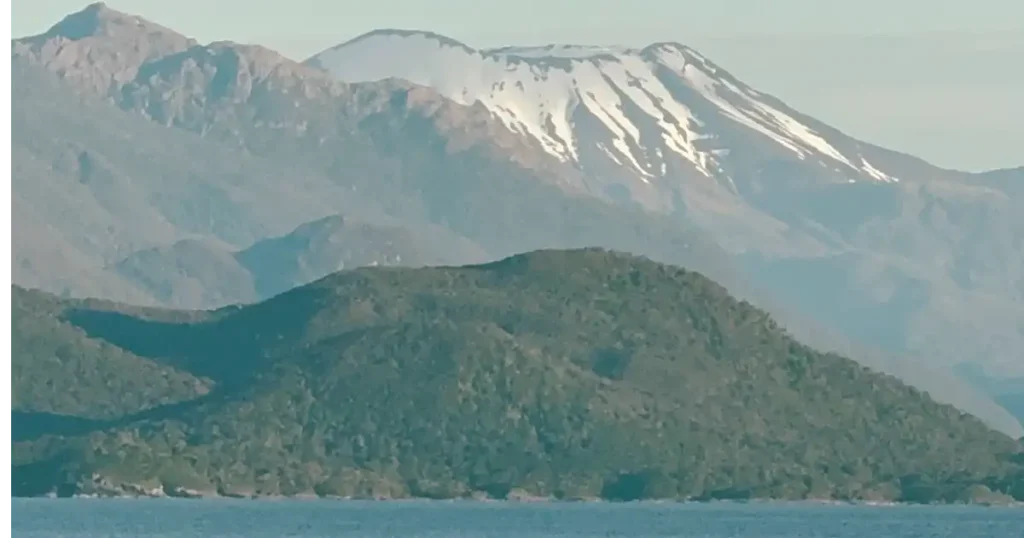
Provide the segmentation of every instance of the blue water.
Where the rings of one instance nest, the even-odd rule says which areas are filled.
[[[1024,538],[1024,509],[969,507],[869,507],[786,504],[541,504],[398,502],[163,500],[15,500],[12,505],[13,536],[26,538],[189,537],[273,538],[288,537],[374,538],[395,537],[422,538],[565,538],[618,537],[641,538],[665,537],[698,538]]]

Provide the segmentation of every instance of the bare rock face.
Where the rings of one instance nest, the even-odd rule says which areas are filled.
[[[104,3],[96,3],[65,18],[43,34],[14,42],[14,54],[34,60],[84,90],[99,95],[105,95],[134,78],[140,66],[150,60],[185,50],[197,42],[157,24],[110,9]]]

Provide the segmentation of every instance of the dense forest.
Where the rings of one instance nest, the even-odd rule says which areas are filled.
[[[765,313],[731,297],[725,289],[697,273],[601,249],[534,252],[479,266],[423,268],[367,268],[339,273],[255,305],[202,312],[147,310],[97,302],[63,300],[15,287],[13,317],[14,491],[16,495],[309,495],[372,498],[540,497],[560,499],[828,499],[924,502],[994,502],[1024,500],[1024,459],[1020,443],[992,430],[973,417],[846,358],[818,352],[794,340]]]

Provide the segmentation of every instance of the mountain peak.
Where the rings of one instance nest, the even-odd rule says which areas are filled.
[[[334,47],[328,50],[342,49],[361,42],[378,41],[391,41],[397,43],[412,41],[427,41],[439,46],[458,49],[466,53],[486,57],[496,57],[515,58],[524,60],[559,59],[584,59],[597,56],[620,54],[635,54],[640,50],[618,45],[594,45],[563,43],[552,43],[540,45],[508,46],[489,48],[475,48],[455,39],[432,31],[413,29],[384,28],[370,31]]]
[[[176,32],[140,17],[121,12],[111,8],[102,2],[96,2],[77,12],[67,15],[40,37],[47,39],[62,37],[69,40],[76,41],[91,37],[118,37],[133,36],[143,34],[165,34],[177,36]]]
[[[739,147],[756,147],[763,161],[813,162],[816,167],[830,172],[829,182],[866,181],[896,182],[896,178],[867,162],[857,141],[817,132],[824,126],[802,116],[780,102],[751,89],[689,47],[675,42],[658,42],[641,49],[602,46],[550,45],[476,50],[436,34],[402,31],[376,31],[321,53],[308,61],[347,84],[396,78],[435,89],[440,94],[462,105],[482,104],[513,132],[527,135],[558,161],[582,170],[621,170],[637,181],[629,180],[627,188],[635,197],[649,197],[656,207],[666,198],[653,199],[647,186],[657,182],[671,187],[680,173],[711,178],[730,190],[735,188],[733,177],[750,167],[750,151],[731,152]],[[616,172],[607,175],[615,183]]]
[[[667,54],[681,54],[690,59],[705,65],[709,61],[696,50],[682,43],[673,41],[661,41],[649,44],[639,51],[640,55]]]
[[[183,51],[195,45],[195,41],[167,28],[134,15],[126,14],[110,8],[105,3],[94,3],[77,12],[68,15],[42,34],[13,41],[13,55],[31,64],[40,65],[52,72],[60,73],[61,78],[75,81],[78,87],[91,93],[106,95],[119,89],[121,85],[134,78],[140,67],[149,61]]]
[[[390,40],[423,40],[432,41],[442,46],[461,49],[467,52],[477,52],[467,45],[457,40],[431,31],[414,29],[386,28],[382,28],[369,31],[332,48],[332,49],[340,49],[360,42],[377,39]]]

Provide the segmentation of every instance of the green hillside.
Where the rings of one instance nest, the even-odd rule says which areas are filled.
[[[371,268],[339,273],[257,305],[201,315],[126,313],[115,309],[65,308],[59,323],[75,325],[74,338],[59,336],[71,349],[96,341],[117,350],[109,357],[130,357],[210,381],[210,393],[187,404],[163,407],[99,424],[89,433],[52,428],[15,444],[15,494],[94,492],[110,495],[161,489],[245,495],[417,496],[438,497],[533,495],[563,498],[819,498],[939,501],[1024,497],[1020,445],[970,416],[847,359],[814,351],[789,338],[765,313],[731,298],[725,289],[694,272],[602,250],[538,251],[486,265],[455,268]],[[62,410],[66,415],[95,416],[118,387],[97,376],[54,377],[90,397],[79,397],[80,410]],[[14,360],[24,379],[44,376],[61,367],[16,347]],[[136,379],[132,364],[113,368],[100,360],[87,364]],[[31,391],[15,380],[15,401]]]
[[[60,300],[52,296],[14,286],[12,290],[12,406],[14,411],[24,414],[64,415],[90,419],[113,419],[147,409],[194,399],[210,391],[209,382],[154,360],[138,356],[101,338],[92,338],[69,320],[76,309],[90,307],[98,314],[105,310],[97,303]]]

